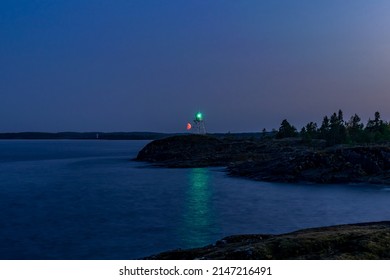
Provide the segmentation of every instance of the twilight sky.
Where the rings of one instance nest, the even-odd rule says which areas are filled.
[[[282,119],[286,118],[299,128],[309,121],[321,122],[322,118],[341,108],[346,119],[357,112],[365,122],[378,109],[383,119],[390,120],[390,0],[245,0],[241,1],[233,0],[114,0],[0,0],[0,132],[37,131],[139,131],[184,132],[187,122],[193,120],[196,110],[204,111],[208,132],[239,132],[278,128]]]

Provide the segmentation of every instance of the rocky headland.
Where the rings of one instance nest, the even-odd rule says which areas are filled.
[[[313,259],[317,260],[344,259],[362,259],[366,260],[371,259],[390,259],[390,222],[377,222],[372,223],[345,225],[307,229],[286,234],[276,235],[259,234],[230,236],[218,241],[214,244],[205,247],[185,250],[175,250],[162,253],[145,258],[145,259],[168,260],[181,260],[204,259],[226,260],[230,259],[234,260],[243,259],[247,260],[254,259],[274,260],[304,259],[308,260]]]
[[[191,167],[225,166],[230,175],[250,178],[254,180],[276,182],[302,182],[325,183],[363,183],[386,184],[390,183],[390,145],[363,145],[355,146],[341,145],[330,147],[325,147],[325,143],[321,141],[312,141],[309,145],[304,143],[299,139],[255,139],[220,137],[220,138],[204,135],[184,135],[170,137],[154,141],[145,146],[138,154],[136,160],[149,162],[159,166],[180,168]]]

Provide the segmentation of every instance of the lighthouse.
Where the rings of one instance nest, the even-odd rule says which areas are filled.
[[[196,133],[201,134],[206,134],[206,129],[205,127],[203,114],[201,112],[197,112],[195,115],[194,123],[196,128]]]

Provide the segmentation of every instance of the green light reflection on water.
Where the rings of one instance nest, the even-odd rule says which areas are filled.
[[[189,177],[189,182],[186,194],[185,208],[183,214],[183,223],[180,231],[183,244],[184,247],[196,247],[203,246],[210,243],[212,234],[214,231],[214,218],[211,205],[212,191],[210,183],[210,171],[206,168],[194,168],[190,170]]]

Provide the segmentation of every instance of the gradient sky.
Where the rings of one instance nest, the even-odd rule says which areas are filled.
[[[390,120],[390,0],[302,0],[298,1],[284,0],[171,0],[167,1],[137,0],[54,0],[50,1],[20,0],[0,0],[0,132],[35,131],[139,131],[184,132],[187,122],[192,120],[197,109],[204,111],[208,132],[238,132],[277,128],[285,117],[299,128],[309,121],[321,122],[322,117],[342,108],[346,119],[357,112],[365,121],[379,109],[383,119]]]

